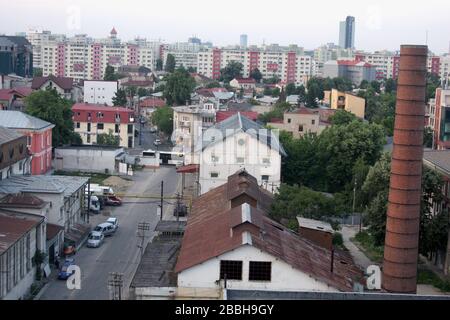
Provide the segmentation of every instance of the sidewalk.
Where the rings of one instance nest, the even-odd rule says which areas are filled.
[[[349,240],[357,234],[359,230],[359,226],[350,226],[344,225],[346,226],[342,226],[341,232],[343,237],[345,247],[348,249],[356,264],[364,270],[366,270],[368,266],[377,264],[373,262],[352,242]]]

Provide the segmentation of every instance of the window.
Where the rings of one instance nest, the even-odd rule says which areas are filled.
[[[91,130],[91,123],[87,123],[87,131],[90,132]]]
[[[219,157],[214,155],[211,155],[211,162],[218,162],[219,161]]]
[[[98,123],[97,128],[99,130],[103,130],[104,128],[104,124],[102,123]]]
[[[134,132],[133,133],[134,126],[129,124],[127,130],[128,134],[133,134]]]
[[[80,122],[77,122],[76,124],[76,128],[79,129],[80,127]]]
[[[87,143],[91,143],[91,137],[88,133],[87,138]]]
[[[298,130],[299,132],[303,132],[304,128],[303,129],[303,125],[299,125],[299,129]]]
[[[249,281],[271,281],[271,262],[260,262],[250,261],[249,270]]]
[[[291,123],[291,119],[289,117],[288,122],[289,123]]]
[[[240,164],[244,163],[245,161],[246,160],[242,157],[237,157],[236,160],[237,163]]]
[[[222,260],[220,263],[220,279],[235,280],[242,280],[242,265],[243,265],[242,261],[232,261]]]
[[[270,158],[263,158],[262,160],[263,164],[270,165]]]
[[[314,119],[312,120],[311,121],[312,125],[315,125],[315,119]]]
[[[263,182],[268,182],[269,180],[269,175],[263,175],[262,174],[261,179]]]
[[[115,124],[115,133],[119,133],[119,125],[117,124]]]
[[[218,172],[211,172],[210,175],[211,178],[218,178],[219,174]]]

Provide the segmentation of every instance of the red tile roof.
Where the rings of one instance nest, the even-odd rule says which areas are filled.
[[[140,102],[140,107],[149,108],[153,108],[162,107],[166,105],[165,101],[163,99],[153,98],[149,98]]]
[[[216,123],[222,122],[223,121],[238,113],[239,111],[235,110],[237,111],[218,111],[216,114]],[[257,112],[249,111],[241,111],[240,113],[244,116],[248,118],[253,121],[256,121],[258,117],[258,113]]]
[[[27,194],[8,194],[0,200],[0,207],[5,207],[28,208],[41,208],[45,206],[46,202],[39,198],[38,197]]]
[[[32,82],[32,89],[35,90],[40,89],[47,81],[51,80],[61,88],[65,90],[71,90],[73,87],[73,78],[63,77],[58,77],[51,75],[47,77],[35,77]]]
[[[261,188],[257,184],[255,178],[249,175],[244,171],[231,176],[227,183],[206,193],[194,201],[192,212],[189,217],[175,271],[180,272],[245,245],[250,245],[271,255],[287,263],[296,269],[308,275],[341,291],[353,291],[353,282],[360,282],[364,274],[355,266],[349,254],[338,250],[334,252],[334,258],[333,272],[331,272],[332,252],[313,243],[290,231],[265,215],[272,198]],[[251,207],[249,211],[250,219],[244,220],[243,210],[249,206],[241,201],[232,208],[232,202],[242,195],[248,198],[257,199],[257,207]],[[245,231],[250,238],[251,243],[243,244],[243,235]]]
[[[257,82],[252,78],[237,78],[235,79],[239,82],[237,83],[245,83],[252,84]]]
[[[64,230],[64,227],[58,226],[60,225],[56,225],[49,223],[47,223],[46,228],[46,237],[47,241],[52,239],[57,236],[60,232]]]
[[[112,106],[106,106],[99,104],[81,103],[77,103],[73,105],[72,110],[73,111],[92,111],[96,112],[99,111],[112,112],[110,111],[119,112],[125,112],[134,113],[134,111],[130,109],[124,108],[126,107]]]

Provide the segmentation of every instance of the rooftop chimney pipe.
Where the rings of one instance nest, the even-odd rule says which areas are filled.
[[[422,170],[423,146],[427,60],[428,46],[404,45],[401,48],[394,133],[394,143],[392,157],[390,186],[386,227],[382,286],[384,290],[394,293],[416,294],[419,231]]]

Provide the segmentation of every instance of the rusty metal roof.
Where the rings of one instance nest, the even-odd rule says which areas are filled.
[[[43,218],[39,219],[16,215],[17,216],[0,215],[0,254],[6,251],[11,246],[25,235],[31,230],[42,222]]]
[[[179,272],[235,249],[245,245],[251,245],[289,264],[294,268],[341,291],[353,291],[353,282],[359,282],[363,277],[363,272],[354,264],[350,255],[337,249],[334,253],[334,260],[333,271],[331,271],[332,252],[315,244],[293,232],[271,219],[265,214],[271,201],[267,201],[263,188],[254,189],[253,176],[237,173],[229,178],[228,183],[206,193],[194,201],[192,213],[188,219],[187,225],[175,271]],[[252,198],[263,199],[267,202],[262,206],[258,201],[258,208],[254,208],[245,203],[232,209],[230,201],[243,192],[227,192],[227,190],[238,190],[244,179],[247,183],[248,188],[243,191]]]

